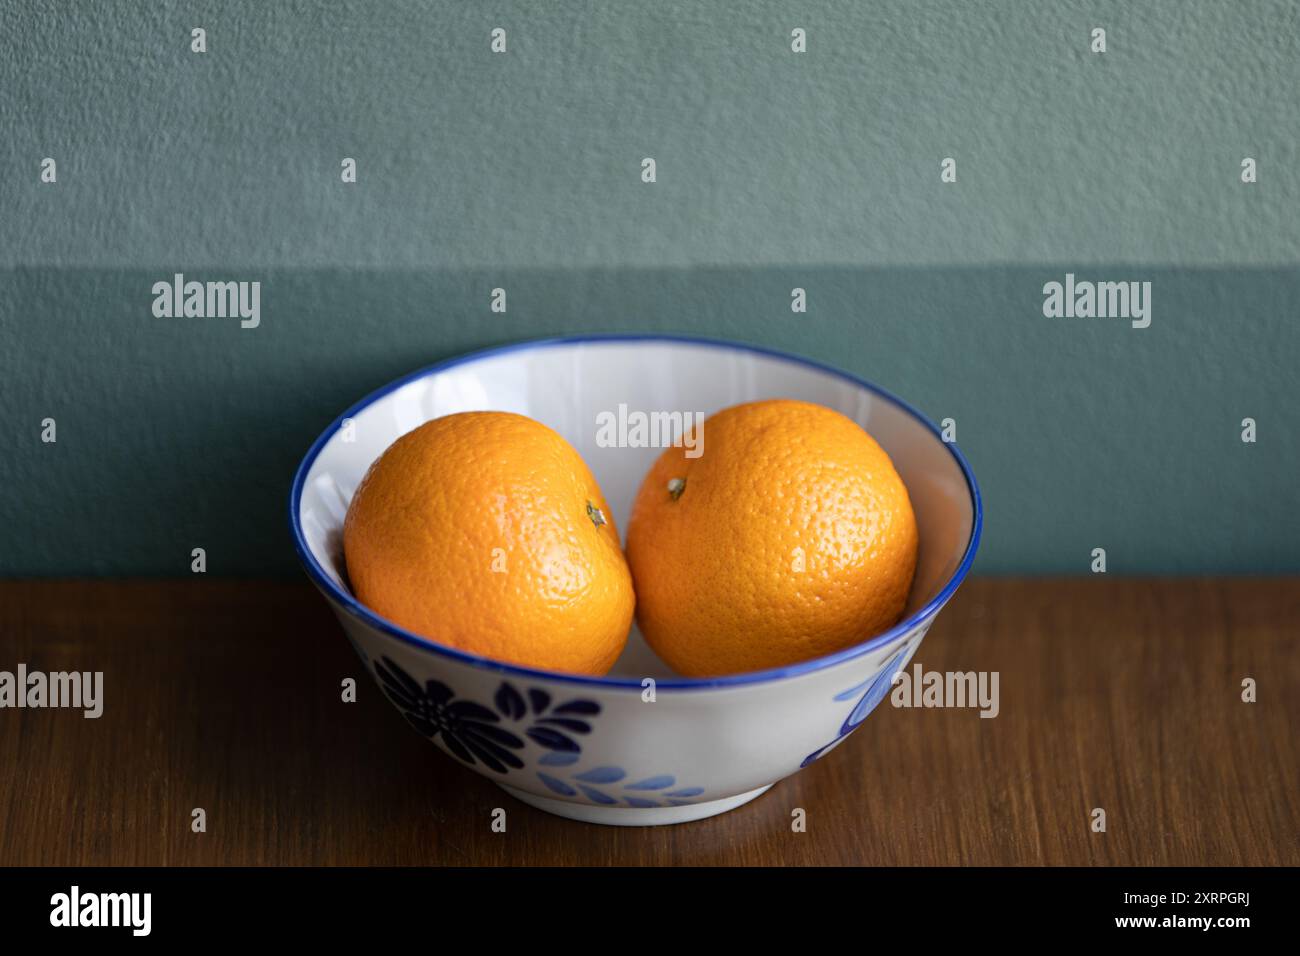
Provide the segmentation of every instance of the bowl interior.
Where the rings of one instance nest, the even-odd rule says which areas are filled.
[[[630,507],[643,477],[663,447],[609,447],[600,426],[611,415],[633,421],[633,413],[673,412],[708,415],[732,404],[767,398],[793,398],[819,403],[845,414],[866,428],[891,456],[909,491],[919,526],[919,563],[907,610],[909,616],[935,598],[959,568],[971,539],[975,517],[972,493],[958,459],[927,423],[903,406],[841,374],[799,360],[720,343],[653,339],[540,342],[473,357],[413,378],[363,403],[325,439],[304,477],[297,513],[304,544],[329,578],[346,592],[341,540],[343,522],[351,496],[371,463],[398,437],[433,418],[462,411],[499,410],[522,413],[553,427],[575,447],[592,469],[613,510],[620,532],[625,530]],[[626,650],[611,672],[611,677],[674,677],[649,649],[634,628]]]

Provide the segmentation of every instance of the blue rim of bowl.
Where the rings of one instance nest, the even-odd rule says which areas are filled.
[[[774,358],[827,373],[866,390],[906,411],[926,427],[949,450],[965,477],[973,507],[973,521],[970,537],[961,562],[939,593],[920,609],[882,634],[840,651],[794,665],[714,678],[675,678],[655,681],[656,690],[706,690],[772,682],[800,676],[839,664],[884,647],[929,620],[945,605],[969,572],[982,532],[982,501],[974,473],[955,443],[943,441],[941,430],[918,409],[884,389],[832,366],[772,349],[727,340],[680,335],[606,334],[534,339],[471,352],[416,370],[374,391],[339,415],[311,446],[296,471],[289,495],[289,523],[298,557],[312,581],[338,605],[373,628],[421,650],[465,664],[523,678],[556,681],[609,689],[644,690],[640,678],[592,677],[514,665],[439,644],[393,624],[365,607],[331,579],[309,549],[301,531],[300,506],[306,476],[324,446],[338,431],[343,423],[390,393],[422,378],[481,360],[517,352],[586,344],[635,343],[683,344],[726,349]]]

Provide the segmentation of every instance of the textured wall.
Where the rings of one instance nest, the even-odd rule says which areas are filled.
[[[1026,3],[338,3],[241,2],[73,4],[11,0],[0,7],[0,529],[0,574],[187,573],[190,547],[206,546],[211,573],[292,572],[283,501],[295,461],[334,414],[363,393],[412,368],[475,347],[564,332],[669,330],[743,339],[829,361],[899,392],[936,419],[951,416],[987,496],[984,572],[1087,571],[1091,548],[1107,547],[1111,573],[1300,570],[1298,398],[1300,282],[1300,5],[1274,2]],[[242,331],[236,321],[154,318],[150,286],[178,270],[194,278],[262,281],[262,325]],[[1043,317],[1042,285],[1069,272],[1090,279],[1152,282],[1152,323]],[[509,313],[488,311],[492,287],[509,289]],[[791,287],[808,289],[808,314],[790,313]],[[40,442],[42,418],[58,420],[58,443]],[[1090,29],[1107,29],[1107,52],[1090,53]],[[340,182],[341,158],[357,159],[358,182]],[[207,30],[208,53],[191,53],[191,28]],[[491,53],[489,32],[506,28],[508,53]],[[1242,184],[1240,162],[1258,160],[1258,183]],[[807,29],[808,52],[790,51],[792,28]],[[57,159],[57,183],[41,183],[42,158]],[[1240,421],[1258,420],[1258,442],[1242,443]],[[656,159],[657,183],[641,183],[640,161]],[[940,182],[943,158],[957,159],[957,182]]]

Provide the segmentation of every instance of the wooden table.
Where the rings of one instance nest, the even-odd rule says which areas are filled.
[[[561,820],[519,804],[412,733],[363,671],[324,603],[306,583],[199,579],[182,581],[37,581],[0,583],[0,670],[104,670],[106,708],[98,721],[71,711],[0,710],[0,864],[902,864],[1300,864],[1300,581],[1274,580],[1125,580],[1101,577],[1065,580],[976,579],[965,584],[928,636],[917,658],[929,670],[999,670],[1002,713],[982,720],[972,711],[879,708],[838,750],[737,811],[708,820],[667,828],[604,828]],[[358,678],[359,702],[341,702],[340,681]],[[507,833],[491,832],[491,810],[507,807]],[[1107,832],[1092,833],[1090,813],[1097,806],[1107,811]],[[1258,703],[1240,700],[1244,677],[1258,681]],[[208,832],[191,832],[191,810],[205,808]],[[791,832],[791,810],[806,809],[807,832]]]

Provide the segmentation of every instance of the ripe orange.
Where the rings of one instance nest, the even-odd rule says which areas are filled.
[[[350,582],[358,600],[390,621],[442,644],[515,664],[590,675],[606,674],[624,647],[635,607],[632,583],[609,508],[589,469],[575,450],[555,431],[525,416],[501,412],[469,412],[435,419],[402,436],[371,466],[352,499],[344,525],[344,550]]]
[[[685,676],[715,676],[782,666],[831,653],[867,639],[897,623],[904,609],[916,566],[919,535],[907,490],[885,451],[856,423],[829,408],[794,400],[768,400],[734,406],[713,415],[702,424],[703,454],[690,459],[686,447],[670,447],[659,457],[640,487],[628,526],[627,554],[637,593],[637,621],[648,642],[665,662]]]

